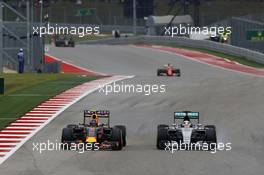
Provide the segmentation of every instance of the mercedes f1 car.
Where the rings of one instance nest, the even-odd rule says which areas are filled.
[[[168,76],[176,76],[180,77],[181,75],[180,69],[176,69],[170,64],[166,64],[168,65],[164,65],[164,68],[161,68],[157,70],[157,76],[165,76],[163,75]]]
[[[215,149],[216,143],[217,145],[216,129],[214,125],[203,125],[199,123],[199,113],[197,112],[182,111],[184,112],[175,112],[174,115],[174,121],[172,125],[173,126],[163,125],[158,125],[157,130],[157,141],[156,145],[158,149],[164,149],[168,147],[169,144],[169,146],[174,145],[171,143],[177,143],[177,145],[185,146],[185,148],[192,146],[200,146],[204,144],[213,145],[210,149]],[[192,123],[191,120],[197,120],[196,124]],[[175,122],[180,119],[184,121],[182,122]]]
[[[75,47],[75,43],[72,37],[71,36],[63,35],[57,35],[59,36],[55,36],[55,46],[58,47]]]
[[[94,111],[90,110],[84,110],[84,116],[83,123],[78,125],[74,124],[67,125],[67,127],[63,128],[61,142],[70,145],[73,143],[76,144],[82,143],[83,144],[90,143],[94,144],[98,144],[98,148],[101,149],[122,150],[122,148],[126,146],[126,127],[122,125],[117,125],[113,127],[110,127],[110,112],[106,110],[98,110]]]

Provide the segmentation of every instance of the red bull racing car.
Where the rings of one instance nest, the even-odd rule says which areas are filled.
[[[117,125],[113,127],[110,127],[110,112],[107,110],[95,110],[97,111],[89,110],[84,110],[84,116],[83,123],[78,125],[74,124],[67,125],[67,127],[63,128],[61,142],[68,145],[75,144],[96,144],[99,150],[100,149],[122,150],[122,148],[126,146],[126,127],[122,125]]]
[[[166,64],[168,65],[164,65],[164,68],[161,68],[157,70],[157,76],[176,76],[180,77],[181,75],[180,69],[176,69],[170,64]]]

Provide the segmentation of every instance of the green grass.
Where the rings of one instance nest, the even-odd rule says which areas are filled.
[[[6,126],[17,118],[20,117],[41,103],[58,94],[62,92],[75,86],[91,80],[96,79],[92,77],[83,77],[78,75],[68,74],[7,74],[0,74],[0,77],[5,78],[5,94],[0,96],[0,129]]]
[[[157,45],[162,45],[167,46],[180,48],[190,50],[196,51],[213,55],[227,59],[233,61],[235,61],[241,64],[256,68],[264,68],[264,64],[259,63],[254,61],[249,60],[244,57],[235,56],[219,52],[207,49],[193,48],[191,47],[181,46],[174,44],[157,43]]]

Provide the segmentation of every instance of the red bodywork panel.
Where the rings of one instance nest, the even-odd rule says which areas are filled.
[[[166,68],[167,72],[168,77],[169,76],[173,76],[173,67],[169,66]]]

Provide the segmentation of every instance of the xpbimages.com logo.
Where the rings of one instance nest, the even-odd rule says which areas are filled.
[[[179,26],[169,26],[164,27],[164,35],[167,36],[172,36],[170,37],[185,35],[198,34],[209,35],[213,37],[215,37],[218,35],[224,35],[222,34],[230,35],[232,32],[232,27],[220,27],[222,26],[216,27],[196,27],[188,25],[187,26],[185,25],[180,24]]]
[[[50,25],[49,23],[45,26],[37,27],[39,26],[33,27],[33,35],[38,35],[41,37],[45,35],[75,35],[81,37],[83,37],[89,35],[99,35],[100,33],[100,27],[98,26],[93,26],[95,27],[89,26],[77,26],[79,27],[73,26],[58,26],[57,24],[53,25]]]
[[[100,149],[99,145],[101,144],[97,143],[69,143],[71,144],[66,143],[62,143],[57,141],[53,142],[49,140],[46,141],[48,142],[33,142],[32,146],[33,146],[32,148],[34,152],[39,152],[37,153],[41,154],[47,151],[62,151],[64,150],[75,151],[79,153],[83,153],[86,151],[97,151]]]
[[[102,94],[108,95],[112,93],[138,93],[147,96],[154,94],[161,94],[166,92],[166,85],[150,84],[124,84],[122,81],[120,84],[112,83],[114,84],[103,85],[99,85],[99,93],[104,93]]]
[[[218,151],[230,151],[232,148],[232,143],[221,143],[223,142],[215,143],[182,143],[182,141],[178,142],[169,142],[165,143],[165,148],[164,150],[169,152],[173,154],[174,153],[177,151],[210,151],[210,153],[214,154]]]

